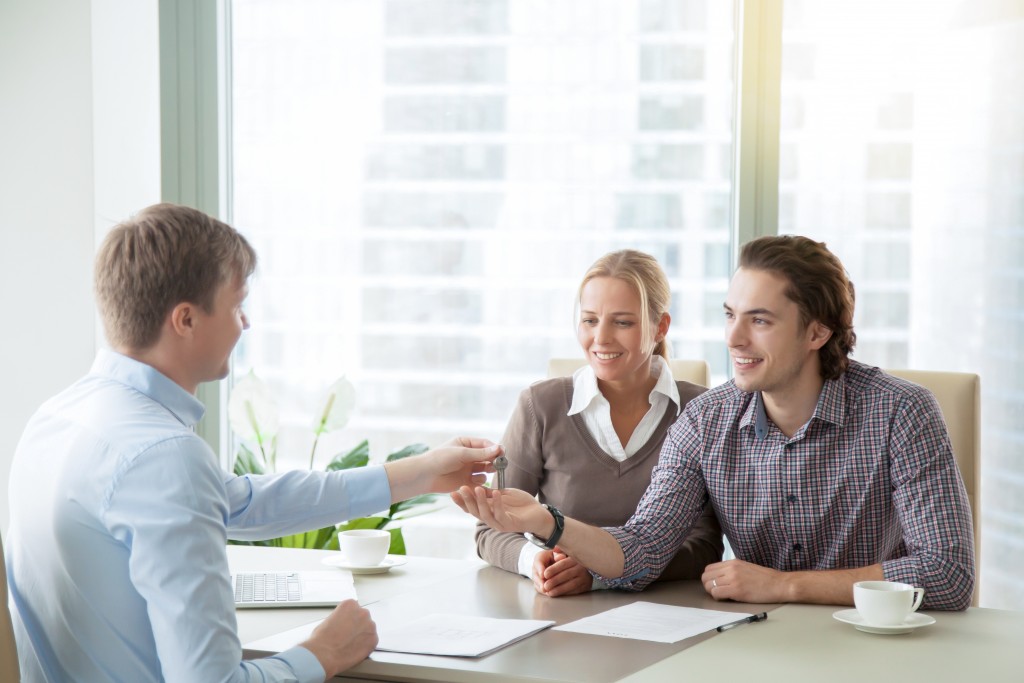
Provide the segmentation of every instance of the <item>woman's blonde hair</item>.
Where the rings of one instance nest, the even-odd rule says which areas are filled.
[[[671,298],[671,289],[667,278],[661,266],[653,256],[636,250],[624,249],[606,254],[595,261],[584,276],[578,288],[575,305],[577,322],[584,288],[589,281],[601,277],[614,278],[628,283],[639,296],[642,310],[647,312],[640,322],[643,336],[648,339],[654,340],[654,328],[663,315],[670,312]],[[667,338],[655,343],[653,353],[668,360],[671,350]]]

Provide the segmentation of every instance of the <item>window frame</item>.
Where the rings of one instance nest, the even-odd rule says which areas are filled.
[[[162,199],[166,201],[191,205],[230,223],[231,154],[230,65],[231,0],[159,0],[162,181]],[[734,124],[732,181],[734,186],[730,236],[733,263],[744,243],[761,236],[777,234],[783,0],[734,0]],[[226,408],[229,380],[201,385],[197,394],[208,410],[196,430],[218,454],[222,467],[231,470]]]

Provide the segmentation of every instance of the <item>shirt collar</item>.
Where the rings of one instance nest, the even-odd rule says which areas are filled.
[[[826,380],[821,391],[813,413],[807,425],[816,419],[842,426],[845,409],[845,394],[843,390],[845,374],[836,379]],[[762,394],[759,390],[754,396],[740,420],[739,427],[753,426],[757,439],[763,441],[768,434],[769,424]],[[798,436],[804,429],[801,428],[794,437]]]
[[[595,373],[590,365],[586,364],[573,374],[573,400],[567,415],[571,416],[584,411],[597,397],[603,397],[599,390]],[[651,375],[657,377],[657,382],[650,395],[652,402],[656,394],[662,394],[675,403],[675,413],[678,417],[680,410],[680,399],[678,389],[668,364],[660,355],[653,355],[651,366]]]
[[[205,407],[198,399],[172,380],[151,366],[111,350],[100,349],[91,369],[91,375],[105,377],[133,388],[164,407],[186,426],[191,427],[198,423],[205,413]]]

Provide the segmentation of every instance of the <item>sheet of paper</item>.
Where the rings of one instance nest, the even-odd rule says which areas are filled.
[[[553,625],[553,621],[505,619],[448,614],[432,614],[409,622],[396,628],[382,629],[379,633],[379,643],[376,650],[420,654],[471,657],[480,657],[525,638]]]
[[[315,628],[324,620],[319,620],[257,640],[243,644],[243,648],[247,650],[278,653],[283,652],[307,640]]]
[[[628,605],[613,609],[553,628],[556,630],[666,643],[674,643],[751,615],[747,613],[738,613],[667,605],[642,601],[638,601]]]

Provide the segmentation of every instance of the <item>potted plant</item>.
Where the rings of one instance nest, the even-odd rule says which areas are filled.
[[[235,475],[274,473],[277,467],[277,435],[280,422],[277,405],[268,386],[251,371],[232,390],[228,406],[229,424],[240,441],[233,468]],[[395,524],[398,520],[431,511],[425,506],[438,500],[438,494],[426,494],[393,504],[388,509],[375,516],[352,519],[340,524],[293,535],[260,541],[228,541],[233,544],[316,549],[338,550],[337,532],[351,529],[387,529],[391,535],[390,554],[406,554],[406,549],[401,527]],[[313,427],[314,437],[309,459],[309,469],[313,468],[318,445],[323,434],[343,428],[347,424],[355,403],[355,388],[346,378],[342,377],[330,386],[323,408],[319,413]],[[365,438],[349,451],[335,455],[325,466],[326,472],[366,466],[370,458],[369,443]],[[426,444],[414,443],[388,455],[386,461],[393,461],[428,451]]]

